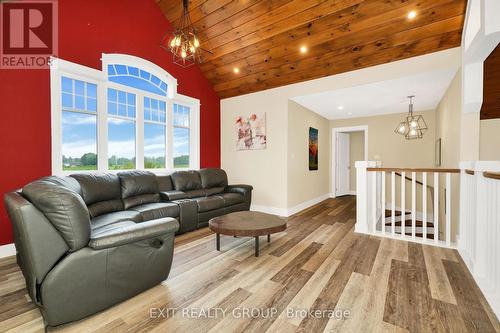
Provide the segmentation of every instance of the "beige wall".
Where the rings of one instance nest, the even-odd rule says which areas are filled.
[[[463,114],[461,107],[462,100],[461,71],[459,70],[450,84],[436,110],[436,140],[441,138],[441,156],[442,160],[441,167],[448,168],[458,168],[464,151],[472,149],[462,147],[464,144],[473,147],[472,142],[463,142],[462,132],[466,126],[474,126],[473,123],[467,123],[467,119],[472,115]],[[460,198],[459,175],[453,175],[452,180],[452,199],[451,203],[452,207],[452,235],[455,235],[458,225],[459,203]],[[445,226],[445,216],[444,212],[445,194],[445,176],[441,175],[439,185],[439,200],[441,207],[439,214],[440,224],[440,230],[444,230]],[[440,237],[445,236],[441,233]],[[466,123],[462,124],[465,120]]]
[[[429,128],[422,140],[406,140],[404,137],[394,133],[396,126],[408,113],[404,113],[347,119],[330,120],[330,128],[336,128],[362,126],[368,126],[368,160],[378,160],[382,161],[382,165],[388,167],[432,167],[434,163],[435,114],[434,111],[415,112],[423,116]]]
[[[461,110],[461,72],[459,71],[455,76],[442,99],[436,110],[436,140],[441,138],[442,150],[442,160],[441,167],[458,168],[460,160],[460,149],[461,119],[462,115]]]
[[[493,119],[489,120],[480,120],[480,160],[500,160],[500,119]]]
[[[266,96],[254,94],[221,100],[221,160],[222,168],[226,170],[230,183],[244,183],[253,185],[254,189],[252,201],[252,205],[280,208],[287,208],[287,168],[286,164],[287,138],[287,100],[283,100],[271,95]],[[262,150],[236,151],[235,117],[242,115],[249,115],[256,110],[266,111],[266,124],[267,148]]]
[[[329,121],[325,118],[292,101],[289,101],[288,115],[288,196],[287,207],[290,208],[316,198],[329,194],[330,174],[329,162],[330,158],[330,138]],[[309,170],[308,144],[309,126],[318,129],[318,170],[314,171]]]
[[[356,174],[355,161],[361,161],[365,159],[364,154],[364,147],[365,143],[364,132],[360,131],[355,132],[350,132],[349,134],[350,138],[349,142],[350,146],[349,148],[350,160],[350,191],[356,191]]]

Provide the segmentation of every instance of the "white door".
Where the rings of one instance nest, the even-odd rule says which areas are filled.
[[[346,195],[350,193],[350,156],[349,151],[350,135],[346,133],[337,133],[336,166],[336,196]]]

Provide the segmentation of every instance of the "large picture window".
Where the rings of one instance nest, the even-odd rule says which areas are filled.
[[[103,54],[103,72],[56,58],[52,59],[51,72],[52,116],[52,146],[53,174],[62,174],[77,171],[95,170],[106,171],[136,169],[164,170],[189,168],[194,169],[199,168],[199,100],[176,93],[177,81],[161,68],[143,59],[131,56],[115,54],[111,55]]]

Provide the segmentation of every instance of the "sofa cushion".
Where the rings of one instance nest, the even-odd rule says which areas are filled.
[[[205,189],[206,195],[209,196],[219,194],[224,192],[225,188],[226,187],[212,187],[214,188],[209,188]]]
[[[92,229],[91,236],[91,240],[109,232],[111,232],[114,230],[124,227],[131,226],[136,224],[137,223],[131,220],[122,220],[124,221],[120,221],[105,225],[98,227],[93,227]]]
[[[220,197],[216,196],[213,196],[209,197],[205,197],[195,198],[193,199],[197,201],[198,206],[198,210],[200,213],[218,209],[224,207],[224,201],[225,200]]]
[[[206,197],[206,190],[202,189],[197,189],[199,190],[194,190],[186,191],[185,193],[187,197],[187,198],[191,199],[199,197]]]
[[[188,198],[188,196],[185,192],[172,190],[174,191],[165,191],[160,192],[160,196],[161,200],[166,201],[170,201],[184,199]]]
[[[138,211],[130,210],[123,211],[113,212],[101,215],[91,219],[91,225],[93,229],[101,227],[118,222],[123,221],[131,220],[135,222],[142,222],[143,220],[141,215]]]
[[[199,172],[203,188],[208,189],[206,188],[219,187],[224,187],[228,185],[228,181],[226,172],[222,169],[210,168],[205,169],[201,169]]]
[[[121,200],[121,196],[120,181],[117,175],[109,173],[91,173],[85,174],[74,174],[70,176],[77,180],[80,185],[82,192],[82,196],[88,208],[91,217],[95,217],[110,212],[119,211],[123,209],[123,204]]]
[[[147,221],[160,218],[167,217],[179,217],[179,208],[177,204],[171,203],[148,203],[150,204],[145,204],[134,207],[130,209],[137,211],[142,215],[143,221]]]
[[[158,173],[156,176],[158,184],[159,191],[161,192],[165,192],[174,190],[174,188],[172,182],[171,176],[167,174],[162,174],[158,175]]]
[[[90,224],[89,213],[84,201],[80,195],[74,191],[60,184],[58,177],[46,177],[28,184],[23,188],[22,193],[28,200],[42,212],[61,235],[72,252],[87,246],[90,238]]]
[[[144,204],[151,203],[155,203],[159,202],[160,198],[158,185],[156,175],[148,171],[139,171],[130,171],[117,173],[121,184],[121,195],[125,209]]]
[[[217,197],[221,197],[224,201],[225,205],[225,207],[237,204],[244,202],[244,198],[243,195],[236,193],[225,193],[221,194],[218,194]]]
[[[175,190],[187,192],[186,191],[201,189],[202,187],[200,176],[198,171],[177,171],[172,174],[171,177]]]

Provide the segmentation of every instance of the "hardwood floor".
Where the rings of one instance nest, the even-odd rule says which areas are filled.
[[[254,239],[221,236],[221,252],[215,251],[215,235],[205,228],[176,238],[174,261],[171,273],[167,281],[127,301],[81,321],[55,328],[49,328],[50,332],[316,332],[500,332],[500,325],[456,251],[401,241],[354,234],[355,202],[352,196],[327,200],[289,218],[287,231],[273,236],[271,244],[261,240],[261,257],[254,257]],[[13,257],[0,260],[0,332],[43,332],[43,324],[39,311],[32,305],[24,287],[24,281]],[[247,314],[244,309],[253,309]]]

